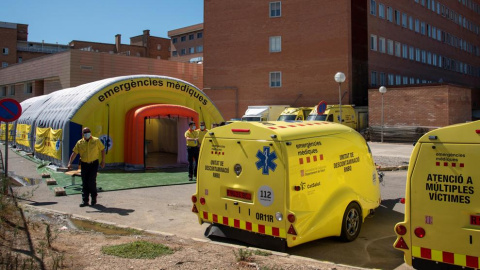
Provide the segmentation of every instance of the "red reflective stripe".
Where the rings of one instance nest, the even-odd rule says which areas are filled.
[[[203,212],[203,218],[208,220],[208,212]]]
[[[290,127],[297,127],[294,125],[287,125]]]
[[[436,166],[440,166],[440,162],[436,162]]]
[[[317,155],[313,156],[313,159],[316,163],[317,159],[317,156],[315,156]]]
[[[445,167],[448,166],[448,162],[444,162],[444,165]]]
[[[279,232],[280,234],[279,229],[280,228],[277,228],[273,227],[272,230],[273,237],[274,236],[279,236]]]
[[[223,223],[224,225],[228,225],[228,217],[223,217]]]
[[[235,228],[239,228],[240,226],[240,220],[234,219],[234,226]]]
[[[426,248],[421,248],[421,257],[424,258],[431,259],[431,250]]]
[[[283,126],[279,126],[279,128],[288,128],[284,126]]]
[[[218,223],[218,216],[215,214],[213,214],[213,222]]]
[[[299,158],[299,164],[303,164],[303,158]]]
[[[246,230],[251,231],[252,231],[252,223],[250,222],[246,222]]]
[[[269,129],[272,129],[273,130],[277,128],[273,127],[269,127]]]
[[[456,167],[456,163],[452,163],[452,167]]]
[[[308,163],[310,163],[310,157],[306,157],[307,164]]]
[[[320,160],[323,160],[323,154],[320,155]]]
[[[265,234],[265,225],[258,225],[259,234],[260,233]]]
[[[443,262],[450,263],[450,264],[454,264],[454,254],[449,252],[445,252],[444,250],[443,255]]]
[[[460,167],[464,168],[462,167],[464,167],[464,163],[460,163]]]
[[[467,267],[477,268],[479,267],[478,258],[479,257],[469,256],[467,254],[466,259],[466,263]]]

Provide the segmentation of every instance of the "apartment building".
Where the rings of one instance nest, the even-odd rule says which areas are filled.
[[[203,23],[193,25],[181,28],[168,31],[168,35],[171,40],[171,55],[170,60],[174,61],[183,62],[199,63],[203,62]]]
[[[0,56],[1,69],[13,64],[21,63],[24,61],[38,57],[68,50],[70,46],[66,45],[45,43],[43,42],[28,42],[28,25],[22,24],[4,22],[0,22],[0,47],[1,51]]]
[[[289,104],[293,106],[312,106],[323,100],[330,104],[338,104],[341,93],[343,104],[368,105],[368,90],[383,85],[389,87],[418,87],[446,83],[474,89],[471,102],[478,105],[480,82],[479,27],[480,21],[478,0],[379,0],[284,0],[280,1],[254,0],[237,1],[231,0],[217,1],[205,0],[205,15],[204,19],[205,33],[204,91],[211,97],[227,119],[241,117],[248,105],[277,104]],[[340,84],[333,79],[336,72],[343,72],[346,76],[346,81]]]

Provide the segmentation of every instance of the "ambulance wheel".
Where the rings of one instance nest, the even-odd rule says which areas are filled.
[[[340,239],[346,242],[350,242],[356,239],[360,233],[362,222],[362,216],[360,207],[357,203],[351,202],[347,207],[344,214],[343,218],[341,234]]]

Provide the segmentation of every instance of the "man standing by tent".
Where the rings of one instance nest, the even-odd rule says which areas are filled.
[[[185,133],[186,142],[187,146],[187,156],[189,165],[188,169],[189,171],[188,173],[189,181],[193,181],[193,176],[195,176],[196,178],[197,172],[197,168],[199,153],[199,144],[198,142],[199,132],[196,128],[195,124],[192,120],[189,124],[189,128]],[[193,162],[193,161],[195,160],[195,166]]]
[[[100,152],[102,157],[102,161],[100,165],[103,169],[105,166],[105,148],[101,141],[96,137],[91,136],[90,128],[86,127],[82,130],[83,138],[78,141],[74,147],[67,167],[71,169],[71,164],[77,155],[80,154],[80,160],[82,184],[82,202],[79,207],[84,207],[89,205],[89,196],[91,196],[91,205],[94,206],[97,201],[97,195],[96,178],[98,170]]]

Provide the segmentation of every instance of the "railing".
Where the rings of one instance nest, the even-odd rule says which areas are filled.
[[[30,47],[22,46],[17,46],[17,50],[20,51],[32,52],[47,53],[56,53],[66,51],[70,50],[68,49],[70,48],[60,48],[62,47],[56,48],[51,48],[53,47],[47,48]]]

